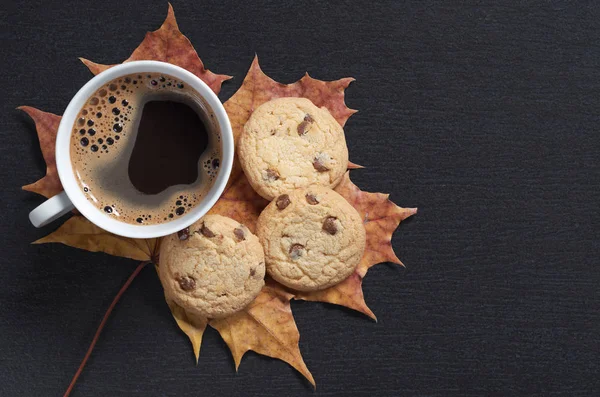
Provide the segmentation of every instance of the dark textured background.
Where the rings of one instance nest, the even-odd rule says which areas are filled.
[[[354,181],[365,190],[388,192],[400,206],[419,206],[419,214],[402,225],[392,240],[407,269],[383,264],[372,269],[363,283],[367,302],[378,316],[378,323],[345,309],[317,303],[291,303],[301,336],[300,349],[318,384],[316,395],[553,395],[598,395],[600,391],[600,293],[599,245],[600,9],[596,2],[457,4],[445,2],[284,2],[174,1],[180,28],[192,40],[208,69],[236,77],[225,85],[220,96],[224,101],[237,90],[256,51],[265,72],[280,82],[294,82],[306,71],[319,79],[357,78],[347,92],[347,104],[361,111],[349,120],[346,130],[352,160],[368,167],[352,173]],[[141,42],[145,32],[159,27],[168,11],[166,1],[77,1],[55,0],[19,2],[10,0],[0,9],[2,81],[0,168],[1,191],[0,396],[61,396],[78,366],[108,304],[137,263],[57,245],[28,245],[53,230],[56,224],[39,231],[30,225],[26,216],[43,198],[19,189],[45,173],[32,122],[14,108],[25,103],[58,114],[91,75],[77,59],[79,55],[104,63],[121,62]],[[206,331],[199,364],[196,368],[188,341],[172,320],[153,269],[148,266],[135,281],[114,312],[73,394],[78,396],[273,395],[315,395],[309,384],[285,363],[248,353],[236,375],[229,351],[214,329]]]

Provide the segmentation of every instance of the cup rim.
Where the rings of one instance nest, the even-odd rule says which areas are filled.
[[[99,227],[111,233],[125,237],[134,238],[154,238],[168,235],[188,227],[207,213],[214,205],[224,191],[232,169],[234,154],[234,140],[231,125],[225,109],[216,94],[199,77],[180,67],[169,63],[158,61],[133,61],[114,66],[90,79],[74,96],[65,110],[57,132],[55,153],[58,175],[65,192],[77,210],[90,221]],[[85,101],[104,84],[118,77],[136,73],[162,73],[170,75],[179,79],[196,91],[204,100],[212,113],[220,129],[222,150],[222,157],[219,171],[213,185],[203,200],[191,210],[183,215],[165,223],[153,225],[136,225],[120,221],[103,213],[87,199],[78,185],[71,163],[70,154],[72,129],[76,118]]]

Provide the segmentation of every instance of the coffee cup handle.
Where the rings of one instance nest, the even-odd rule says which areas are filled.
[[[37,228],[42,227],[54,221],[74,209],[74,206],[64,191],[50,198],[30,212],[29,217],[32,224]]]

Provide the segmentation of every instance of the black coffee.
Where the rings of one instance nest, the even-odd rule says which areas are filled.
[[[151,74],[136,74],[119,78],[107,84],[92,95],[85,106],[81,109],[73,129],[71,155],[74,171],[87,198],[108,215],[116,217],[125,222],[137,224],[153,224],[162,223],[184,214],[200,202],[212,186],[220,164],[220,136],[214,124],[213,118],[206,112],[202,101],[193,90],[187,88],[184,83],[170,76]]]
[[[201,155],[206,150],[208,143],[208,131],[198,114],[189,106],[183,103],[168,101],[150,101],[145,104],[142,111],[136,141],[130,158],[128,171],[130,180],[135,188],[139,191],[146,194],[156,194],[173,185],[193,183],[198,177],[197,165]]]

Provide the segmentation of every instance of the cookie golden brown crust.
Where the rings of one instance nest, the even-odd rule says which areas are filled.
[[[265,251],[265,259],[269,275],[279,282],[293,289],[303,291],[319,290],[335,285],[350,276],[361,259],[365,250],[366,234],[360,215],[343,197],[331,189],[320,186],[311,186],[282,194],[274,199],[261,214],[258,220],[256,231]]]
[[[206,318],[218,318],[227,316],[241,310],[256,297],[264,285],[265,267],[263,250],[258,238],[245,227],[235,220],[218,215],[207,215],[187,229],[166,237],[162,240],[158,271],[167,299],[171,299],[183,308]]]
[[[340,182],[347,168],[348,160],[348,152],[343,129],[326,108],[318,108],[310,100],[303,98],[278,98],[265,103],[255,109],[245,126],[238,143],[238,153],[244,172],[255,191],[269,201],[287,191],[316,184],[333,188]]]

